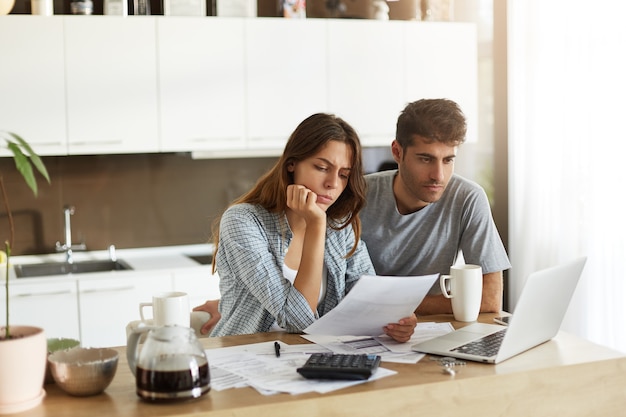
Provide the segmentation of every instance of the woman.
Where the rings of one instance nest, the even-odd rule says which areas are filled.
[[[217,336],[284,330],[291,332],[301,332],[319,317],[334,308],[362,275],[375,273],[364,243],[360,241],[360,222],[358,214],[365,201],[365,183],[363,178],[360,142],[354,129],[340,118],[322,113],[309,116],[292,133],[278,162],[251,190],[236,201],[225,211],[214,234],[216,249],[213,266],[220,276],[221,299],[219,305],[221,318],[211,334]],[[417,321],[414,316],[387,327],[385,331],[399,341],[408,340]]]

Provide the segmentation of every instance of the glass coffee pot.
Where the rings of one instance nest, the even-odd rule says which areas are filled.
[[[141,399],[151,402],[170,402],[198,398],[210,391],[210,377],[208,360],[202,346],[196,337],[193,329],[179,326],[165,326],[154,328],[145,327],[134,329],[129,337],[127,347],[127,357],[129,366],[136,378],[136,393]],[[145,340],[140,349],[140,337],[147,333]]]

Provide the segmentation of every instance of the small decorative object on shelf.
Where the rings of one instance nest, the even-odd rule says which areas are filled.
[[[385,0],[372,0],[372,6],[374,10],[373,13],[374,19],[379,20],[389,20],[389,6]]]
[[[282,0],[283,17],[288,18],[306,18],[306,0]]]
[[[78,15],[91,15],[93,12],[93,2],[90,0],[72,0],[70,4],[71,14]]]
[[[128,13],[130,14],[137,15],[150,15],[151,13],[149,0],[133,0],[132,4],[133,8],[132,13]]]
[[[103,12],[105,15],[128,16],[128,5],[127,0],[104,0],[104,5]]]
[[[207,16],[206,0],[164,0],[164,16]]]
[[[0,0],[0,15],[7,15],[10,13],[14,6],[15,2],[15,0]]]
[[[53,0],[31,0],[31,11],[33,15],[52,16],[54,13]]]
[[[216,16],[221,17],[257,17],[257,1],[253,0],[216,0]]]

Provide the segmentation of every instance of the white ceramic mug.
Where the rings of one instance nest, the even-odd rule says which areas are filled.
[[[482,297],[482,268],[477,265],[466,264],[468,265],[455,265],[450,268],[450,275],[440,275],[440,281],[441,291],[444,296],[451,299],[453,313],[456,321],[472,322],[477,320],[479,314]],[[446,281],[450,282],[450,292],[446,287]]]
[[[140,311],[140,316],[142,321],[148,321],[144,315],[144,308],[151,307],[153,311],[153,322],[156,327],[174,325],[190,327],[190,310],[188,296],[185,292],[165,292],[154,295],[151,303],[140,303],[139,307]]]

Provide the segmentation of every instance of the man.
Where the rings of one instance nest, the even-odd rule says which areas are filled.
[[[481,265],[483,273],[483,292],[481,312],[501,312],[503,290],[502,271],[510,268],[509,260],[494,223],[486,194],[479,185],[454,173],[454,163],[458,148],[465,141],[466,127],[465,117],[456,102],[444,99],[425,99],[408,104],[397,120],[396,138],[391,145],[392,155],[399,168],[367,175],[368,188],[366,205],[360,213],[362,224],[362,239],[366,244],[377,274],[404,276],[410,275],[447,274],[461,249],[465,263]],[[416,315],[452,314],[451,301],[440,294],[438,282],[417,309]],[[219,320],[216,300],[211,300],[193,310],[210,312],[213,318],[202,327],[202,333],[208,332]]]
[[[456,103],[445,99],[428,99],[409,103],[399,116],[397,123],[396,138],[392,143],[391,150],[398,169],[366,175],[368,185],[367,204],[360,214],[362,221],[362,238],[366,243],[377,274],[403,276],[408,275],[447,274],[460,249],[466,263],[481,265],[483,273],[483,294],[481,312],[499,312],[502,307],[502,271],[511,267],[503,245],[493,221],[487,197],[483,189],[477,184],[454,174],[454,163],[458,147],[465,141],[466,127],[465,117]],[[440,293],[438,282],[415,312],[419,315],[452,313],[451,302]]]

